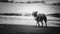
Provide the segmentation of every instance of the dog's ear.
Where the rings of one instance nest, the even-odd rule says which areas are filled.
[[[34,11],[37,12],[39,11]]]

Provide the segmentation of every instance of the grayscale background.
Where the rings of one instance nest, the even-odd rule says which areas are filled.
[[[34,30],[33,26],[35,26],[36,25],[36,21],[34,20],[34,17],[32,16],[32,13],[33,11],[38,11],[39,13],[43,13],[46,14],[48,20],[47,25],[48,27],[60,27],[60,0],[0,0],[0,29],[1,29],[1,27],[4,28],[4,26],[1,26],[1,25],[7,25],[7,26],[5,26],[5,27],[10,27],[10,26],[8,26],[8,23],[9,25],[26,25],[27,27],[25,28],[25,30],[23,30],[25,32],[25,30],[27,31],[32,32],[32,30]],[[24,29],[23,27],[25,27],[25,26],[21,26],[19,27],[19,26],[17,26],[12,28],[14,30],[14,28],[16,29],[17,32],[17,30],[20,31],[20,29],[18,29],[22,27],[22,29]],[[42,30],[44,30],[45,31],[42,26]],[[49,32],[51,31],[48,28]],[[36,29],[35,30],[39,29],[39,28]],[[5,32],[5,31],[2,31],[2,32]],[[29,28],[30,28],[30,31]],[[7,30],[10,31],[10,30]],[[31,30],[31,29],[33,29]],[[29,26],[29,27],[28,27]],[[31,26],[31,27],[30,26]],[[28,30],[27,30],[28,29]],[[53,30],[53,29],[52,29]],[[22,31],[22,30],[21,30]],[[34,31],[33,32],[34,32]],[[40,31],[39,32],[40,32]]]

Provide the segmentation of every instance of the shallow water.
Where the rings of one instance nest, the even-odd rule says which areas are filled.
[[[8,15],[7,17],[2,17],[0,18],[0,24],[32,25],[33,26],[36,25],[36,22],[32,16],[31,17],[24,17],[24,16],[14,16],[13,18],[12,16],[9,17]],[[48,26],[55,26],[56,27],[56,26],[60,26],[59,24],[60,24],[60,21],[57,20],[60,20],[60,18],[53,18],[53,17],[50,17],[48,16],[48,21],[47,21],[47,24]],[[52,20],[55,20],[55,21],[52,21]],[[42,25],[42,24],[40,23]],[[50,19],[51,18],[51,19]],[[56,19],[56,20],[55,19]],[[44,23],[45,24],[45,23]]]

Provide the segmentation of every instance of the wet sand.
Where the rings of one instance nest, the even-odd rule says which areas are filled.
[[[38,27],[34,26],[22,25],[14,25],[4,24],[0,24],[0,34],[56,34],[60,33],[60,27],[49,27],[51,26],[45,27]]]

